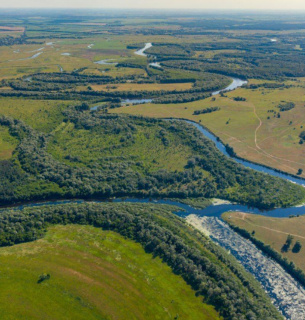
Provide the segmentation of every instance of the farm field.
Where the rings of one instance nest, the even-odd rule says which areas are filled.
[[[103,230],[88,226],[78,226],[69,225],[50,227],[44,238],[33,242],[0,249],[0,271],[1,275],[0,294],[0,319],[66,319],[66,314],[72,319],[172,319],[176,317],[193,320],[198,319],[221,319],[212,307],[202,303],[202,298],[195,296],[195,292],[188,286],[180,276],[174,274],[171,269],[158,258],[146,253],[140,245],[113,232]],[[42,273],[50,274],[50,279],[37,284],[39,278]]]
[[[175,104],[148,104],[123,107],[110,112],[116,112],[162,118],[184,118],[198,122],[209,129],[225,143],[229,144],[240,157],[288,172],[295,175],[300,167],[305,172],[305,146],[299,143],[299,134],[305,129],[305,120],[303,116],[305,110],[304,79],[300,78],[296,81],[287,81],[287,88],[273,89],[260,88],[256,89],[247,89],[241,88],[225,94],[225,97],[217,96],[214,102],[212,98],[189,103]],[[292,110],[280,112],[280,119],[271,111],[279,112],[278,105],[284,102],[292,102],[296,104]],[[214,106],[220,107],[220,111],[198,115],[193,115],[194,111]],[[235,101],[233,97],[243,97],[247,101]],[[261,83],[253,80],[249,83]],[[305,173],[301,174],[305,178]]]
[[[222,216],[228,223],[246,230],[250,233],[255,232],[254,237],[268,245],[269,245],[278,252],[291,261],[298,267],[305,271],[305,258],[304,254],[305,240],[305,217],[303,216],[288,218],[274,218],[251,214],[240,212],[228,212]],[[292,244],[290,248],[287,252],[282,250],[289,234],[293,236]],[[297,240],[303,245],[299,252],[293,252],[293,247]]]

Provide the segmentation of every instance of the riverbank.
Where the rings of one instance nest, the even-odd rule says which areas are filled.
[[[290,274],[305,287],[305,257],[301,248],[305,246],[305,216],[293,216],[283,219],[266,217],[258,215],[247,214],[242,212],[229,212],[222,215],[222,219],[227,222],[234,231],[237,232],[246,239],[248,239],[269,256],[274,259]],[[285,245],[289,235],[291,235],[291,245]],[[300,245],[300,247],[295,247],[297,241]]]
[[[305,289],[294,279],[276,262],[262,253],[254,244],[246,240],[235,232],[225,223],[218,218],[212,217],[199,217],[195,215],[189,215],[186,219],[193,227],[210,236],[211,239],[230,252],[244,267],[248,272],[252,273],[261,284],[279,310],[282,312],[286,319],[297,320],[302,320],[305,313]]]

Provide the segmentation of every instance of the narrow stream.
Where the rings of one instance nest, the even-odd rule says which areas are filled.
[[[44,53],[41,51],[29,57],[25,58],[23,58],[15,60],[8,60],[9,62],[16,61],[22,61],[34,59],[41,55],[42,54]]]
[[[144,48],[138,50],[134,53],[137,55],[146,57],[148,55],[144,53],[146,52],[145,51],[150,48],[152,47],[152,43],[146,43],[144,47]]]

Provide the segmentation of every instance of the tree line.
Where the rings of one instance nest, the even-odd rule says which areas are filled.
[[[20,210],[2,210],[0,217],[0,246],[6,246],[38,239],[42,237],[50,224],[70,224],[91,225],[116,232],[127,238],[140,243],[147,252],[159,257],[177,274],[181,276],[195,291],[197,295],[204,297],[204,302],[212,304],[224,319],[233,320],[240,320],[283,319],[254,278],[245,272],[237,262],[229,257],[227,253],[204,236],[195,231],[181,219],[171,214],[172,207],[147,204],[84,203],[80,204],[69,203],[65,205],[45,206]]]
[[[214,144],[203,136],[200,132],[191,125],[178,121],[166,121],[125,115],[103,114],[94,111],[90,112],[85,108],[75,106],[67,108],[64,114],[64,121],[74,125],[75,131],[82,130],[95,132],[98,130],[103,139],[108,139],[109,135],[116,135],[122,140],[121,147],[132,145],[133,137],[141,126],[152,128],[159,128],[160,134],[156,139],[160,139],[166,148],[170,148],[167,136],[173,134],[179,139],[180,143],[191,148],[193,166],[186,165],[183,171],[173,171],[165,169],[150,172],[142,170],[141,163],[136,159],[123,158],[119,161],[113,161],[106,158],[100,165],[90,165],[81,163],[76,166],[55,158],[48,151],[48,145],[53,137],[36,131],[22,122],[4,116],[0,116],[0,124],[9,127],[10,134],[18,138],[20,142],[11,160],[0,161],[0,195],[2,204],[28,200],[58,198],[73,198],[77,197],[88,198],[107,198],[115,196],[129,196],[162,198],[167,197],[172,198],[203,197],[210,198],[217,197],[261,208],[283,207],[301,203],[305,196],[305,190],[301,187],[284,180],[248,169],[227,158],[217,150]],[[209,171],[209,176],[203,173]]]

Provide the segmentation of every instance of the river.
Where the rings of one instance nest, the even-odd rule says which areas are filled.
[[[286,319],[293,320],[304,320],[305,307],[305,292],[303,288],[274,261],[268,258],[258,249],[253,244],[241,237],[229,228],[228,225],[221,220],[221,214],[228,211],[239,211],[276,217],[288,217],[291,215],[300,215],[305,214],[305,207],[281,208],[263,212],[256,208],[252,208],[239,204],[231,204],[211,205],[204,209],[197,209],[193,208],[188,205],[173,201],[167,200],[154,200],[153,203],[174,205],[180,208],[175,214],[185,218],[198,229],[203,231],[210,236],[212,240],[231,252],[231,253],[261,284],[272,300],[274,304],[284,315]],[[305,185],[305,181],[299,178],[290,176],[269,168],[243,160],[234,158],[235,161],[249,168],[274,176],[282,178],[303,186]],[[224,145],[212,134],[197,123],[186,120],[176,120],[179,121],[185,121],[193,125],[207,138],[213,141],[218,149],[226,156],[232,158],[227,152]],[[41,203],[34,203],[15,207],[15,209],[21,209],[26,206],[56,205],[64,203],[80,203],[85,200],[68,200],[64,201],[52,201]],[[233,82],[227,88],[213,93],[215,95],[223,91],[236,89],[245,83],[242,79],[233,78]],[[151,201],[148,199],[137,199],[114,199],[113,202],[127,202],[146,203]],[[151,43],[147,43],[143,49],[137,51],[136,54],[145,56],[144,51],[151,47]]]
[[[245,239],[229,228],[227,224],[222,221],[220,217],[222,213],[230,210],[234,210],[265,214],[257,209],[235,204],[226,204],[210,206],[205,209],[197,209],[193,208],[188,205],[169,200],[153,200],[152,203],[161,204],[174,205],[180,209],[173,213],[183,217],[198,230],[202,231],[214,241],[224,248],[236,258],[246,270],[252,274],[261,284],[263,288],[271,298],[272,302],[282,313],[286,319],[293,320],[304,320],[305,308],[305,289],[296,281],[276,262],[265,255],[248,240]],[[54,205],[74,203],[81,203],[85,200],[67,200],[63,201],[59,201],[40,203],[35,203],[16,207],[13,209],[21,209],[28,206],[35,207],[45,205]],[[292,208],[288,209],[277,209],[267,213],[278,217],[289,216],[292,212],[298,213],[292,210],[300,210],[300,214],[305,212],[304,208]],[[129,199],[113,199],[112,202],[147,203],[152,201],[148,199],[139,199],[131,198]],[[94,202],[103,202],[96,199]],[[272,213],[277,212],[277,214]]]
[[[34,59],[41,55],[42,54],[44,53],[41,51],[29,57],[15,60],[8,60],[9,62],[16,61],[21,61]],[[34,50],[37,51],[39,50]]]
[[[109,62],[115,60],[113,59],[103,59],[105,60],[101,60],[94,62],[95,64],[106,65],[116,65],[119,63],[115,62]]]
[[[297,184],[304,186],[305,186],[305,180],[301,178],[296,177],[283,173],[271,168],[268,168],[264,166],[258,164],[252,163],[246,160],[235,158],[233,158],[235,161],[245,166],[246,167],[253,169],[257,171],[269,174],[273,176],[285,179]],[[232,158],[228,153],[223,143],[217,139],[217,137],[197,123],[188,120],[184,120],[187,122],[193,125],[207,138],[213,141],[215,144],[218,150],[224,154],[226,156]]]
[[[218,94],[222,92],[235,90],[236,89],[248,83],[246,82],[248,81],[233,77],[231,78],[232,82],[225,88],[211,93],[213,96]],[[145,51],[153,46],[152,43],[146,43],[144,47],[134,52],[137,55],[147,57],[147,55]],[[143,104],[152,102],[152,100],[150,99],[136,99],[134,100],[128,100],[128,102],[124,102],[123,104],[129,103],[131,104],[135,103],[136,104]],[[159,62],[155,61],[148,64],[151,66],[159,68],[163,68],[162,67]]]
[[[145,53],[146,50],[152,47],[152,43],[146,43],[144,47],[143,48],[136,51],[135,54],[137,55],[146,57],[147,55]]]
[[[212,95],[217,95],[222,92],[235,90],[235,89],[244,85],[248,83],[246,80],[244,80],[237,78],[233,78],[232,76],[232,83],[230,85],[225,88],[221,90],[212,92]]]

